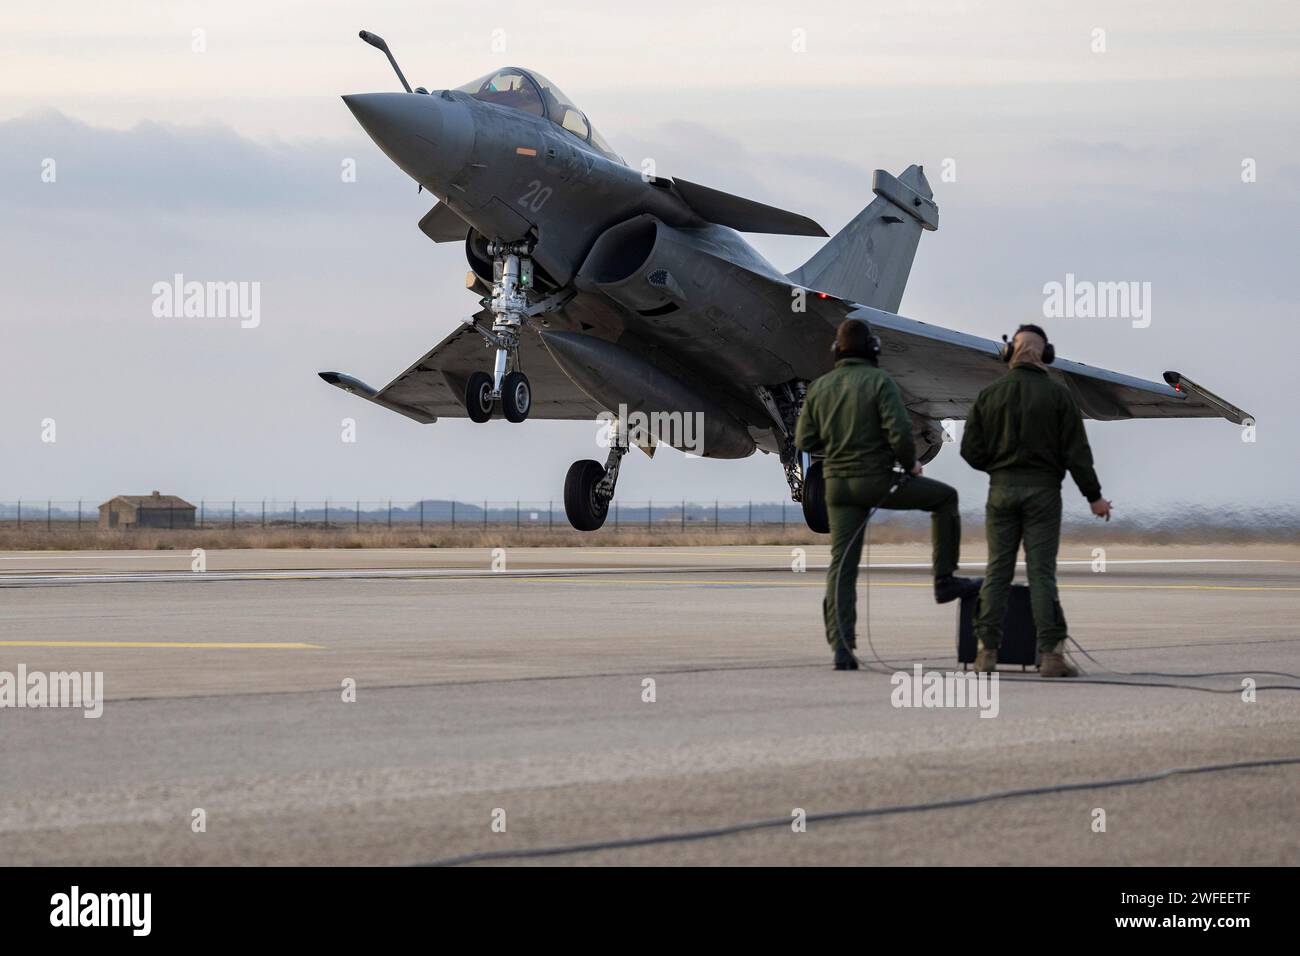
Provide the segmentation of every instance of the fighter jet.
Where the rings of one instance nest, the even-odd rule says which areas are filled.
[[[944,443],[943,421],[964,419],[979,390],[1005,372],[998,343],[897,315],[921,234],[938,228],[938,208],[921,166],[913,164],[897,176],[875,169],[870,203],[801,267],[785,275],[753,249],[740,233],[828,236],[811,218],[679,178],[654,175],[631,167],[605,142],[585,113],[550,80],[533,70],[507,66],[455,89],[413,91],[384,40],[363,30],[359,37],[385,53],[405,91],[345,95],[343,101],[386,156],[438,200],[418,225],[434,243],[462,242],[470,268],[466,284],[480,306],[474,315],[381,390],[339,372],[320,372],[325,382],[424,424],[446,417],[608,421],[611,438],[607,461],[579,460],[570,467],[563,486],[566,515],[579,531],[601,528],[614,495],[621,460],[633,444],[651,454],[660,443],[709,458],[740,459],[759,451],[779,457],[791,493],[813,531],[827,531],[821,464],[796,449],[792,437],[808,383],[833,367],[833,330],[848,317],[865,319],[882,341],[881,365],[902,389],[923,464],[935,458]],[[1070,390],[1089,419],[1219,417],[1242,424],[1247,414],[1173,370],[1156,383],[1058,358],[1050,374]]]

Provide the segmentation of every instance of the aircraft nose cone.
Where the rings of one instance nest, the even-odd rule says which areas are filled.
[[[361,125],[378,145],[398,144],[417,133],[432,138],[437,132],[439,118],[435,103],[426,94],[386,93],[345,94],[342,99]]]
[[[474,132],[472,119],[463,104],[443,99],[438,95],[388,92],[345,95],[343,100],[368,135],[394,163],[431,191],[445,195],[447,182],[467,163],[473,146]]]

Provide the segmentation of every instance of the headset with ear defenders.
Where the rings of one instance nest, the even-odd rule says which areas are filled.
[[[872,331],[867,339],[868,345],[867,351],[871,359],[878,359],[882,351],[882,345],[878,336]]]
[[[1048,341],[1046,334],[1040,327],[1030,324],[1022,324],[1010,338],[1005,334],[1001,335],[1003,344],[999,352],[999,356],[1003,362],[1010,363],[1014,350],[1014,337],[1021,332],[1027,331],[1037,334],[1042,337],[1045,343],[1042,359],[1043,363],[1049,365],[1053,363],[1055,358],[1055,352],[1054,345]]]
[[[845,320],[859,322],[866,327],[868,331],[867,348],[867,353],[870,359],[874,361],[878,359],[882,351],[882,345],[880,339],[871,329],[870,324],[860,319]],[[831,347],[831,351],[837,356],[839,355],[838,340],[832,340]]]

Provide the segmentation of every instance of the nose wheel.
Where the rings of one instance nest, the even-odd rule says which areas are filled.
[[[505,375],[499,395],[502,414],[509,422],[518,423],[526,420],[531,409],[531,388],[528,378],[524,373],[516,371]],[[497,407],[497,399],[492,376],[484,372],[474,372],[466,382],[465,403],[468,416],[472,421],[480,423],[488,421]]]
[[[465,400],[468,416],[472,421],[480,423],[488,421],[494,409],[493,384],[492,377],[481,371],[472,373],[467,382]]]
[[[503,414],[508,421],[516,423],[523,422],[528,416],[531,406],[531,390],[529,382],[525,374],[519,371],[514,371],[505,376],[501,390],[501,397]]]

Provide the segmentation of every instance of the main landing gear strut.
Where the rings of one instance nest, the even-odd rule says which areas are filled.
[[[524,422],[531,408],[531,388],[527,377],[520,368],[519,338],[528,304],[527,294],[532,285],[533,271],[530,242],[505,243],[491,242],[487,251],[493,256],[495,281],[490,306],[494,319],[491,332],[477,325],[473,326],[496,350],[493,374],[476,371],[467,380],[465,402],[469,418],[477,423],[490,419],[498,401],[505,418],[512,423]]]
[[[781,458],[792,499],[801,504],[805,522],[811,531],[824,534],[829,532],[829,521],[825,498],[825,484],[821,460],[812,460],[798,450],[788,438],[781,450]]]
[[[595,460],[579,460],[571,465],[565,478],[564,497],[566,514],[572,526],[580,531],[592,531],[601,527],[607,518],[610,502],[613,498],[621,461],[629,449],[626,436],[615,431],[612,435],[610,448],[605,467]]]
[[[821,460],[812,460],[794,445],[794,436],[799,417],[806,399],[807,383],[801,380],[793,380],[782,385],[760,389],[759,394],[779,427],[780,439],[780,458],[790,490],[792,500],[801,504],[805,521],[810,530],[822,534],[830,532],[825,496],[825,483]]]

